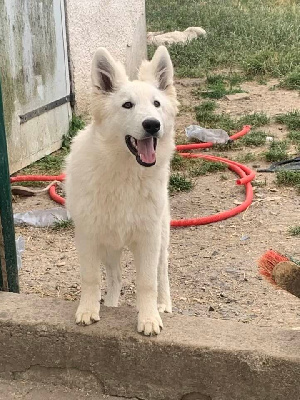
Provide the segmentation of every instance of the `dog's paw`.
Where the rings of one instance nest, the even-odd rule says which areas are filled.
[[[158,312],[152,315],[147,314],[149,315],[141,314],[139,312],[138,319],[138,329],[137,327],[138,332],[143,333],[147,336],[158,335],[163,327],[163,324],[160,316]]]
[[[159,313],[172,313],[172,307],[171,303],[167,304],[161,303],[158,304],[158,309]]]
[[[89,307],[87,307],[79,305],[75,316],[76,320],[76,324],[85,326],[87,325],[91,325],[91,324],[100,320],[99,314],[100,308],[100,303],[98,303],[93,306]]]

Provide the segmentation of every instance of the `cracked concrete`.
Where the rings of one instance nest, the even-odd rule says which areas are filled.
[[[300,331],[288,329],[260,328],[234,322],[204,319],[182,316],[163,316],[165,328],[159,337],[146,338],[136,333],[136,311],[128,307],[117,309],[101,308],[101,322],[89,327],[79,327],[74,324],[74,315],[77,304],[55,299],[44,299],[30,295],[19,295],[0,292],[0,378],[29,382],[34,380],[42,384],[62,386],[76,391],[84,388],[93,392],[138,399],[153,400],[276,400],[284,398],[291,400],[299,400],[300,386]]]
[[[58,385],[44,384],[33,382],[14,380],[0,380],[0,400],[76,400],[129,400],[124,398],[107,396],[93,390],[88,390],[85,388],[78,389],[70,388]]]

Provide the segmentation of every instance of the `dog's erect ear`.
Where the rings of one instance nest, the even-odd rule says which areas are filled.
[[[171,59],[167,49],[165,46],[159,46],[154,55],[151,61],[143,61],[139,71],[139,79],[143,81],[147,81],[152,83],[156,85],[160,90],[165,90],[171,85],[173,85],[173,67]]]
[[[91,75],[93,88],[99,91],[106,93],[112,92],[120,87],[124,83],[128,80],[125,70],[122,64],[115,61],[108,51],[104,48],[100,48],[95,52],[92,63]]]

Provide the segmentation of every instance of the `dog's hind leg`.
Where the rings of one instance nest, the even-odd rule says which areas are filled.
[[[159,226],[158,229],[153,228],[151,231],[141,234],[132,247],[136,268],[137,276],[136,274],[137,294],[138,324],[138,332],[142,332],[146,335],[160,334],[160,330],[163,326],[162,321],[157,308],[157,272],[160,248],[161,234]]]
[[[158,268],[158,311],[172,313],[172,303],[171,301],[170,290],[168,272],[168,251],[170,231],[170,217],[169,212],[167,209],[163,217],[162,226],[162,235],[160,255],[159,259]]]
[[[120,263],[121,250],[107,249],[106,259],[104,262],[106,269],[107,289],[107,293],[105,299],[105,306],[112,307],[117,307],[118,305],[122,282],[121,268]]]
[[[100,258],[100,250],[101,250],[93,238],[75,230],[75,236],[76,246],[79,254],[81,281],[81,299],[76,314],[76,324],[89,325],[99,320],[100,303],[101,293],[101,281]]]

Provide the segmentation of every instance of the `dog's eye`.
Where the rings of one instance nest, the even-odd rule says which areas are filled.
[[[156,100],[154,102],[154,106],[158,108],[159,106],[160,108],[160,102]]]
[[[129,109],[133,107],[135,105],[131,102],[126,102],[121,106],[124,108]]]

